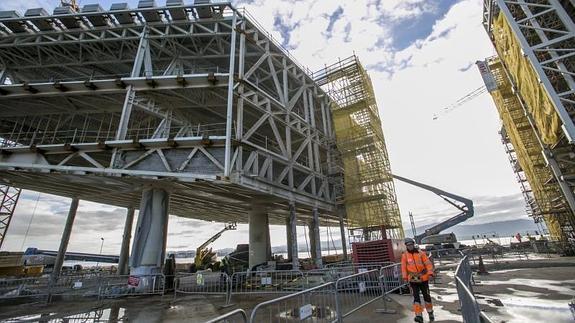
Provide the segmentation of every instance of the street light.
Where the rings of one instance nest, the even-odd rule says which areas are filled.
[[[101,245],[99,255],[102,255],[103,246],[104,242],[104,238],[103,237],[99,238],[101,239]],[[98,260],[96,267],[99,268],[99,262]]]

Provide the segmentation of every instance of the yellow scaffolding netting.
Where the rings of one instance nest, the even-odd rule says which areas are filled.
[[[543,156],[543,152],[536,135],[525,114],[518,98],[513,91],[509,80],[499,59],[494,57],[488,61],[489,67],[497,83],[497,90],[490,92],[493,98],[509,140],[514,148],[518,163],[525,175],[533,193],[536,203],[553,239],[560,240],[564,239],[561,227],[561,219],[567,216],[571,216],[569,209],[565,204],[563,195],[556,181],[552,180],[553,176]]]
[[[334,101],[331,109],[337,146],[341,155],[344,171],[344,201],[349,228],[379,228],[384,227],[388,238],[403,238],[403,230],[383,132],[372,84],[369,76],[357,58],[353,56],[328,67],[316,76],[316,81],[325,88]]]
[[[554,106],[541,83],[533,67],[526,56],[523,55],[520,44],[513,32],[503,13],[500,12],[492,25],[495,45],[499,54],[500,59],[504,62],[509,71],[518,90],[527,105],[528,110],[533,116],[535,124],[541,135],[542,141],[546,144],[552,146],[559,142],[561,131],[561,122],[559,116],[555,111]]]

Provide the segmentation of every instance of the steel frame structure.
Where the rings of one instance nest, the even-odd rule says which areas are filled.
[[[10,225],[11,221],[13,215],[21,193],[21,189],[13,187],[6,185],[0,185],[0,194],[1,198],[0,211],[0,248],[2,247],[6,236],[7,231]]]
[[[137,205],[142,188],[150,185],[163,186],[171,192],[171,212],[176,215],[208,220],[246,222],[251,203],[256,201],[268,203],[271,223],[284,225],[289,213],[289,202],[295,202],[302,222],[310,222],[313,208],[319,210],[322,224],[339,225],[335,207],[337,178],[328,173],[335,168],[333,158],[337,153],[334,145],[329,96],[314,82],[307,69],[303,68],[245,11],[236,9],[229,3],[185,5],[33,17],[0,18],[0,136],[3,140],[0,159],[0,181],[19,187],[126,207]]]
[[[562,204],[569,208],[568,214],[562,211],[561,222],[565,224],[563,230],[566,235],[573,235],[575,226],[575,154],[575,123],[575,24],[573,20],[575,13],[575,3],[571,0],[538,0],[534,1],[516,0],[485,0],[483,10],[483,24],[500,58],[505,73],[522,108],[522,114],[526,118],[524,123],[532,129],[544,160],[553,177],[547,180],[557,184],[562,194],[562,201],[553,201],[557,205]],[[538,80],[550,100],[561,123],[561,131],[558,141],[552,144],[543,141],[543,130],[537,126],[536,117],[530,112],[525,99],[518,89],[519,76],[512,73],[506,61],[506,54],[496,45],[493,27],[494,21],[499,14],[504,16],[521,48],[521,52],[535,72]],[[529,107],[536,110],[541,107]]]

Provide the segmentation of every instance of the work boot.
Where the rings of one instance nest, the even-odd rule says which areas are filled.
[[[414,319],[415,322],[419,323],[423,323],[424,321],[422,316],[420,315],[416,315]]]
[[[430,322],[436,321],[435,320],[435,319],[433,311],[429,312],[428,313],[429,318]]]

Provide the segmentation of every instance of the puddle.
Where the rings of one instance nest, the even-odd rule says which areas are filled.
[[[564,286],[566,283],[570,285],[573,281],[572,280],[564,281],[545,280],[537,279],[529,279],[513,278],[515,279],[504,280],[506,281],[489,280],[485,280],[481,281],[481,285],[488,285],[492,286],[497,285],[519,285],[527,287],[544,289],[556,292],[563,295],[569,296],[573,296],[575,292],[572,288]]]
[[[506,295],[499,294],[498,297],[503,297],[501,301],[505,307],[499,311],[502,313],[507,313],[510,317],[506,322],[512,323],[517,322],[547,322],[562,323],[573,322],[574,318],[569,308],[567,300],[564,303],[556,301],[537,300],[522,298],[515,298],[505,299]]]

